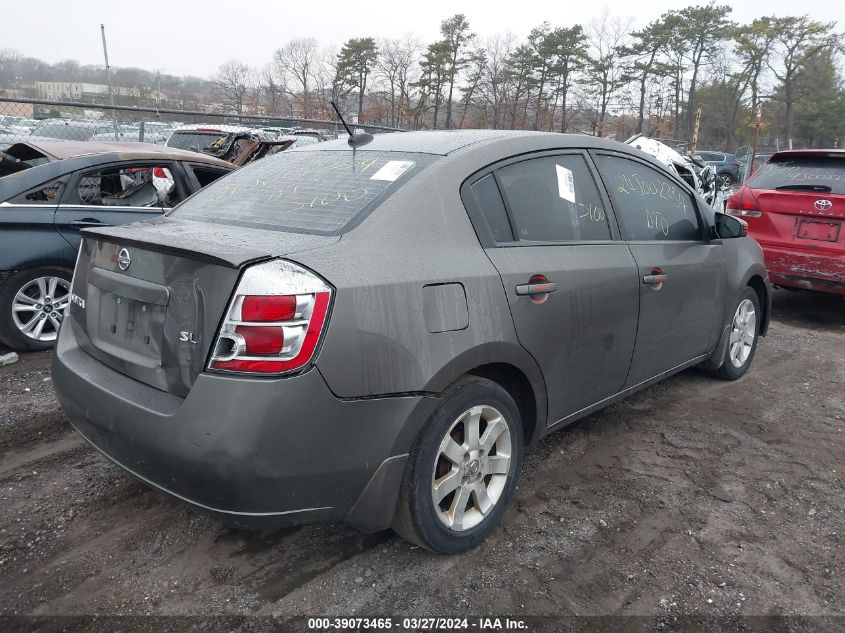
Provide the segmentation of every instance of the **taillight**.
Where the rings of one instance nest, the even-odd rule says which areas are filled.
[[[749,187],[743,186],[728,199],[726,206],[726,212],[731,215],[743,217],[760,217],[762,214],[756,201]]]
[[[248,267],[240,280],[217,337],[208,369],[221,371],[273,375],[289,373],[303,368],[312,360],[326,323],[332,290],[325,281],[312,272],[296,264],[283,260],[275,260]]]
[[[163,168],[161,167],[154,167],[153,170],[153,176],[159,178],[167,178],[167,176]]]

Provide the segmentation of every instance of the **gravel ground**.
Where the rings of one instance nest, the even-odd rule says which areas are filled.
[[[211,519],[129,477],[90,448],[71,429],[53,398],[48,354],[30,354],[0,372],[0,615],[162,615],[247,616],[344,615],[460,615],[646,616],[654,628],[668,628],[692,615],[741,626],[739,616],[797,616],[806,630],[845,630],[845,459],[845,302],[833,296],[777,291],[770,335],[762,339],[750,374],[732,384],[687,371],[542,440],[527,457],[516,499],[499,529],[478,549],[457,557],[436,556],[412,546],[389,532],[365,535],[341,525],[321,525],[254,534],[223,529]],[[250,630],[242,621],[226,630]]]

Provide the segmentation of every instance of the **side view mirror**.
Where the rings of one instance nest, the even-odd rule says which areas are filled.
[[[744,237],[748,235],[748,230],[747,223],[743,220],[721,212],[715,212],[715,218],[714,237],[718,239],[724,239]]]

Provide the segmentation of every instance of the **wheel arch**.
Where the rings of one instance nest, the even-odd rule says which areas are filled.
[[[469,371],[468,375],[484,378],[498,384],[508,392],[517,404],[522,422],[524,443],[529,445],[537,436],[538,417],[536,396],[530,382],[523,372],[513,365],[506,363],[490,363],[475,368]]]
[[[515,344],[498,342],[486,344],[468,351],[452,360],[432,377],[425,390],[441,393],[457,381],[467,376],[475,376],[485,378],[502,386],[514,399],[520,411],[526,446],[541,436],[546,427],[547,407],[546,385],[539,367],[534,359],[522,347]]]
[[[762,313],[759,328],[759,333],[762,337],[766,335],[769,327],[771,308],[771,302],[770,291],[768,285],[762,276],[758,274],[753,274],[748,280],[746,285],[754,290],[757,296],[760,307]]]

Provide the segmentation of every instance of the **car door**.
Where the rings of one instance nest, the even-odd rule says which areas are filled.
[[[594,151],[594,157],[611,202],[621,233],[637,263],[640,296],[639,325],[633,359],[625,387],[633,386],[712,351],[718,342],[725,298],[726,267],[722,245],[710,243],[695,198],[687,186],[672,174],[634,158],[617,154]]]
[[[466,185],[464,199],[482,216],[491,236],[484,249],[501,276],[520,344],[534,356],[544,375],[548,396],[548,425],[618,392],[624,384],[633,351],[637,327],[638,289],[636,266],[627,246],[615,237],[616,227],[607,216],[605,200],[599,192],[594,173],[584,152],[556,152],[519,159],[495,166]]]
[[[57,235],[54,229],[54,217],[59,199],[68,179],[61,177],[42,184],[2,202],[0,206],[0,271],[17,271],[44,265],[67,265],[72,266],[76,256],[76,251]]]
[[[144,161],[109,164],[75,173],[61,200],[55,215],[55,226],[64,239],[77,248],[80,241],[79,231],[84,228],[120,225],[159,216],[186,197],[185,186],[180,177],[181,173],[170,161]]]

